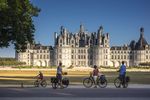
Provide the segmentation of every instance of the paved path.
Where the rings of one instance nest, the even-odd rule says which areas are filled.
[[[1,87],[0,90],[0,100],[27,100],[25,99],[32,100],[86,100],[84,99],[89,100],[150,100],[150,85],[144,85],[132,84],[128,87],[130,88],[116,88],[112,85],[114,84],[109,84],[107,88],[85,88],[81,85],[72,85],[69,87],[65,89],[53,89],[49,86],[45,88],[39,87],[40,88],[35,88],[32,86],[27,86],[23,88],[17,87]]]
[[[129,84],[128,88],[150,88],[150,84]],[[68,88],[86,88],[81,84],[72,84],[71,86],[70,84]],[[22,87],[21,84],[19,85],[0,85],[0,87],[5,87],[9,88],[8,87],[12,88],[15,87],[13,88],[17,87],[15,88]],[[109,83],[106,88],[115,88],[115,87],[113,83]],[[32,85],[23,85],[24,88],[28,88],[31,87],[31,88],[35,86]],[[51,88],[51,85],[49,85],[45,88]]]

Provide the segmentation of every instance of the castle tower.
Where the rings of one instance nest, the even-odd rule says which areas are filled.
[[[102,40],[103,28],[101,25],[98,30],[97,36],[98,40],[98,45],[101,45],[102,44]]]

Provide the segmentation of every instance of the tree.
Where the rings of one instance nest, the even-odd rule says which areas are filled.
[[[34,39],[34,34],[35,30],[32,18],[33,17],[35,16],[36,17],[40,11],[40,9],[35,6],[33,6],[30,2],[30,0],[0,0],[0,48],[4,47],[8,47],[11,43],[15,45],[15,48],[17,52],[22,51],[26,49],[26,44],[29,43],[33,43]]]

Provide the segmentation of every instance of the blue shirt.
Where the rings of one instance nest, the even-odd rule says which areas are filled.
[[[125,75],[126,71],[126,66],[125,65],[121,65],[120,70],[120,75]]]

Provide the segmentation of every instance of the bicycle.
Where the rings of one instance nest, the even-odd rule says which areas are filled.
[[[105,75],[100,75],[102,76],[98,76],[97,83],[98,86],[102,88],[105,88],[107,85],[107,81]],[[90,77],[84,79],[83,81],[83,85],[87,88],[93,87],[91,86],[95,83],[92,75],[90,75]]]
[[[52,88],[54,89],[58,89],[56,88],[61,87],[61,85],[57,78],[58,77],[51,77]],[[67,88],[69,84],[69,79],[65,77],[62,77],[62,88]],[[67,73],[63,73],[63,75],[67,75]]]
[[[41,80],[36,79],[38,80],[34,81],[34,85],[35,87],[39,87],[41,84],[42,87],[46,87],[47,85],[47,83],[45,79]]]
[[[126,76],[124,81],[124,85],[123,83],[123,79],[121,77],[117,77],[114,81],[114,84],[116,88],[120,88],[121,86],[121,85],[125,88],[129,87],[128,86],[129,80],[130,82],[130,77],[128,76]]]

